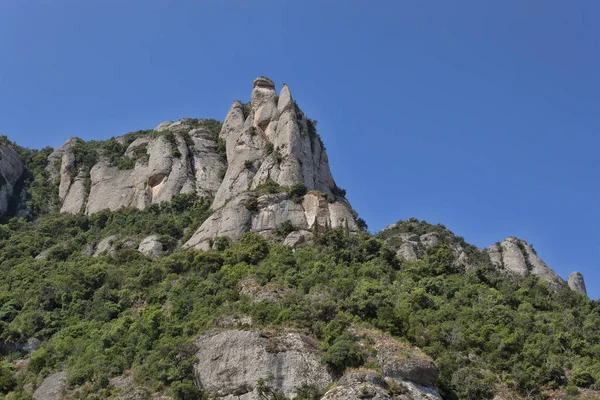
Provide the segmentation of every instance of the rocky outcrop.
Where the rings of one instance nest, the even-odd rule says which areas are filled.
[[[310,232],[323,227],[345,227],[350,231],[358,231],[351,206],[340,194],[331,174],[325,149],[316,133],[313,122],[307,119],[293,101],[289,88],[284,85],[278,97],[272,81],[261,76],[255,80],[250,105],[235,101],[223,123],[220,138],[226,142],[228,165],[223,181],[216,194],[212,207],[215,212],[198,230],[185,246],[208,250],[216,237],[225,236],[237,241],[247,230],[268,235],[284,222],[290,221],[298,232]],[[309,192],[290,196],[289,189],[295,185]],[[299,238],[290,238],[290,242],[297,244]],[[266,184],[269,188],[266,194],[264,190]]]
[[[488,248],[488,253],[492,264],[501,269],[507,270],[517,275],[522,276],[534,275],[549,282],[551,286],[556,289],[560,288],[565,283],[563,279],[542,261],[532,247],[525,241],[512,236],[505,239],[503,242],[494,244]]]
[[[83,142],[77,138],[72,138],[49,156],[49,169],[51,179],[59,179],[59,196],[62,212],[73,213],[83,212],[90,214],[106,209],[116,210],[122,207],[131,207],[142,209],[150,204],[171,200],[175,195],[183,193],[196,193],[200,196],[214,196],[221,182],[221,175],[226,163],[217,151],[217,143],[213,134],[201,125],[203,120],[184,119],[179,121],[160,124],[156,129],[145,134],[138,134],[136,139],[127,146],[122,157],[130,159],[131,168],[121,168],[112,164],[102,151],[98,151],[97,161],[89,171],[79,165],[74,148]],[[119,143],[124,143],[124,137],[112,139]]]
[[[152,235],[143,239],[138,247],[138,251],[147,256],[153,258],[158,258],[163,254],[164,250],[164,246],[157,235]]]
[[[438,379],[439,371],[431,359],[419,349],[377,330],[357,327],[353,327],[349,331],[358,337],[364,355],[368,363],[377,365],[385,377],[411,381],[419,385],[433,387]]]
[[[4,145],[0,145],[0,215],[5,215],[8,210],[9,203],[14,193],[14,189],[17,182],[21,177],[24,169],[23,164],[18,154],[13,148]]]
[[[321,400],[360,400],[368,398],[374,400],[441,400],[442,398],[435,389],[424,387],[411,382],[385,377],[374,371],[363,370],[348,373],[342,377],[336,385],[323,396]]]
[[[582,274],[578,272],[574,272],[569,276],[568,281],[568,285],[571,290],[579,292],[587,296],[587,292],[585,283],[584,278]]]
[[[67,388],[66,380],[67,376],[66,372],[63,371],[47,376],[42,383],[33,394],[33,400],[57,400],[61,398],[66,392]]]
[[[274,376],[271,386],[276,390],[287,396],[295,396],[303,383],[310,383],[320,390],[324,390],[333,380],[326,368],[321,362],[320,348],[317,342],[311,338],[292,330],[284,330],[276,332],[232,330],[210,332],[200,337],[196,343],[198,350],[197,354],[198,362],[195,366],[196,381],[208,392],[216,394],[220,398],[230,400],[257,400],[261,398],[256,390],[258,380]]]
[[[356,400],[365,398],[376,399],[429,400],[442,398],[434,388],[439,372],[429,357],[420,350],[409,345],[378,330],[353,327],[349,331],[357,337],[364,358],[367,364],[377,366],[378,372],[365,369],[348,371],[322,398],[322,400]]]
[[[394,250],[399,258],[406,261],[413,261],[422,259],[427,255],[427,251],[433,247],[442,240],[441,235],[437,232],[430,232],[420,235],[412,233],[401,233],[393,234],[385,239],[386,243]],[[468,268],[473,266],[474,262],[470,259],[462,245],[460,243],[451,241],[449,244],[453,251],[454,255],[454,265]],[[396,223],[383,229],[382,232],[390,232],[396,227]]]

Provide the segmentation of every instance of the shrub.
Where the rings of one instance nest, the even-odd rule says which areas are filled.
[[[569,384],[566,388],[566,392],[567,394],[572,396],[576,396],[579,394],[579,390],[576,386]]]
[[[275,148],[273,143],[269,142],[268,144],[267,142],[266,151],[267,155],[269,155],[273,152]]]
[[[278,184],[278,183],[271,179],[268,179],[266,182],[256,187],[256,191],[260,193],[268,194],[272,194],[279,193],[285,190],[284,189],[284,188]]]
[[[358,367],[362,365],[364,361],[360,348],[355,337],[348,333],[344,333],[334,341],[333,345],[330,346],[322,357],[322,361],[330,366],[337,374],[341,375],[346,368],[354,367]]]
[[[595,383],[595,379],[593,377],[588,371],[582,370],[577,370],[573,372],[570,378],[569,383],[575,386],[580,387],[586,388],[590,386]]]
[[[301,183],[296,183],[290,186],[288,190],[288,192],[292,198],[295,202],[299,202],[302,200],[303,196],[305,196],[308,191],[304,183],[300,182]]]
[[[172,384],[170,390],[171,394],[175,400],[208,400],[209,398],[204,391],[200,388],[196,386],[190,381],[180,381]]]
[[[275,229],[274,232],[277,236],[284,238],[292,232],[296,230],[298,230],[297,229],[290,220],[286,220]]]
[[[0,393],[7,393],[11,390],[16,386],[16,381],[13,375],[13,370],[10,364],[0,361]]]

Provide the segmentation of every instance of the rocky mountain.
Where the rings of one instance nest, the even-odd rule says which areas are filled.
[[[185,246],[206,250],[217,236],[225,236],[237,241],[244,232],[251,231],[266,235],[288,221],[294,226],[288,237],[296,241],[303,240],[314,230],[326,227],[334,228],[344,227],[353,232],[358,230],[352,208],[336,185],[331,174],[325,149],[315,130],[315,122],[305,117],[292,98],[289,88],[285,84],[278,97],[273,83],[269,78],[260,77],[255,80],[250,103],[247,107],[235,101],[224,121],[220,136],[226,143],[228,164],[227,171],[215,197],[212,207],[216,212],[198,230]]]
[[[444,243],[448,244],[452,252],[453,265],[469,270],[485,263],[489,263],[499,270],[521,277],[532,275],[548,282],[553,289],[557,290],[566,285],[565,281],[553,270],[540,259],[533,247],[525,241],[512,236],[485,249],[480,249],[466,243],[464,239],[456,236],[442,225],[433,226],[415,219],[400,221],[387,227],[377,235],[383,239],[396,251],[396,255],[402,259],[408,261],[420,260],[426,257],[437,244]],[[587,295],[583,275],[577,272],[570,275],[568,286],[573,290]]]
[[[235,241],[244,233],[250,231],[269,236],[285,223],[289,243],[303,242],[315,229],[343,227],[352,233],[358,230],[355,213],[332,177],[325,148],[316,131],[316,122],[306,117],[293,99],[289,89],[285,84],[277,96],[273,81],[264,77],[255,79],[250,103],[234,102],[222,125],[214,120],[183,119],[176,122],[168,121],[160,124],[153,130],[132,133],[103,142],[84,142],[78,138],[72,138],[49,155],[47,171],[51,182],[58,181],[58,207],[61,212],[93,214],[102,210],[117,210],[123,207],[143,209],[149,205],[169,201],[178,194],[194,193],[200,196],[214,198],[212,205],[214,213],[197,231],[183,247],[209,249],[217,237],[226,237]],[[5,169],[12,171],[11,179],[20,175],[22,170],[11,164]],[[4,198],[12,196],[12,186],[7,184]],[[7,154],[7,161],[18,162],[18,157],[9,158]]]
[[[163,122],[153,129],[128,133],[101,142],[71,138],[59,149],[25,150],[3,138],[0,143],[0,301],[0,398],[52,400],[77,399],[326,400],[393,399],[397,400],[567,398],[575,393],[600,394],[600,307],[587,297],[583,276],[575,271],[566,282],[544,263],[529,243],[513,236],[480,250],[443,226],[413,219],[395,223],[372,236],[333,179],[325,147],[316,131],[316,121],[309,119],[295,102],[286,84],[277,93],[272,80],[262,76],[254,80],[249,103],[235,101],[223,121],[187,118]]]

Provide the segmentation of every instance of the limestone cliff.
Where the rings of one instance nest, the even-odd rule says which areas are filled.
[[[238,101],[234,102],[223,124],[220,136],[226,143],[228,166],[223,180],[216,194],[212,208],[216,211],[198,230],[185,246],[208,250],[216,237],[225,236],[237,241],[244,232],[252,231],[267,235],[284,223],[290,223],[295,235],[307,235],[320,227],[344,227],[351,231],[358,231],[352,209],[333,180],[324,146],[315,131],[314,122],[306,118],[296,105],[287,86],[283,86],[278,97],[273,83],[269,78],[260,77],[255,80],[250,104],[245,105]]]
[[[23,164],[18,154],[13,148],[4,145],[0,145],[0,215],[5,215],[6,213],[17,182],[22,175],[24,169]]]
[[[218,154],[216,137],[203,124],[203,120],[184,119],[176,122],[167,122],[159,125],[155,130],[126,135],[122,137],[115,138],[94,147],[77,138],[72,138],[50,155],[49,170],[51,179],[59,179],[60,212],[73,213],[83,212],[90,214],[106,209],[116,210],[122,207],[132,207],[142,209],[149,204],[169,201],[177,194],[194,192],[201,196],[214,196],[221,182],[221,174],[225,167],[225,160]]]
[[[273,237],[273,231],[286,224],[284,239],[290,245],[302,242],[316,229],[328,227],[343,227],[350,231],[358,231],[353,210],[333,180],[324,146],[316,132],[315,122],[305,117],[293,99],[289,89],[285,84],[278,95],[272,80],[262,77],[255,79],[250,103],[234,102],[219,131],[205,120],[183,119],[176,122],[166,121],[153,130],[132,133],[103,142],[85,142],[73,137],[50,155],[48,170],[51,180],[59,182],[60,212],[92,214],[105,209],[116,210],[122,207],[144,208],[150,204],[171,200],[176,194],[196,193],[200,196],[215,197],[212,206],[214,213],[184,246],[209,249],[216,237],[224,236],[236,241],[246,232],[251,231]]]
[[[408,345],[379,331],[360,328],[350,329],[360,342],[360,348],[365,357],[378,371],[371,370],[349,371],[341,378],[322,361],[321,347],[315,339],[305,333],[289,328],[274,328],[265,330],[221,329],[205,333],[196,342],[198,362],[194,366],[197,384],[217,398],[224,400],[257,400],[265,398],[257,389],[257,382],[262,379],[272,388],[273,392],[294,399],[303,388],[310,388],[315,394],[310,398],[355,400],[367,398],[409,400],[442,399],[434,387],[439,374],[438,369],[428,357],[418,349]],[[363,387],[368,388],[369,397]],[[323,396],[313,397],[323,392]]]

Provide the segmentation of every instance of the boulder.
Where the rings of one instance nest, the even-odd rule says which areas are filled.
[[[147,256],[153,258],[157,258],[161,256],[164,250],[164,246],[157,235],[152,235],[143,239],[138,247],[138,251]]]
[[[283,244],[284,244],[293,248],[305,242],[306,242],[307,238],[311,236],[311,232],[304,230],[300,230],[302,231],[294,231],[287,235],[283,242]]]
[[[431,232],[420,236],[419,241],[426,247],[431,247],[436,244],[439,240],[439,234],[435,232]]]
[[[396,254],[399,257],[407,261],[414,261],[419,259],[419,258],[416,251],[416,246],[414,243],[410,242],[404,242],[397,251]]]
[[[228,330],[207,332],[196,341],[198,361],[194,367],[197,382],[206,391],[226,400],[260,400],[256,387],[257,381],[271,376],[275,379],[271,383],[272,387],[286,396],[294,397],[303,383],[310,383],[323,391],[332,381],[330,374],[322,363],[320,347],[315,340],[296,331],[287,329],[272,332],[247,330]]]
[[[47,376],[41,384],[33,394],[33,400],[59,400],[66,392],[67,387],[66,384],[66,380],[67,374],[63,371]]]
[[[99,242],[95,249],[93,256],[96,257],[104,254],[109,256],[113,256],[116,251],[116,242],[122,237],[118,233],[104,238]]]

